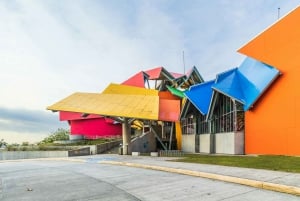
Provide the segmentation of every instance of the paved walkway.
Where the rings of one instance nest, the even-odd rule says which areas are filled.
[[[258,188],[270,190],[287,193],[300,196],[300,174],[296,173],[291,173],[276,171],[265,170],[245,168],[230,167],[224,166],[200,164],[177,162],[170,161],[175,158],[165,157],[135,156],[125,156],[113,154],[104,154],[102,155],[98,155],[79,157],[63,158],[59,158],[37,159],[40,160],[58,160],[79,162],[86,163],[98,163],[114,165],[128,166],[138,168],[142,168],[188,175],[212,179],[215,180],[240,184]],[[36,160],[35,158],[30,160]]]
[[[98,155],[94,156],[71,158],[74,159],[82,160],[82,162],[99,163],[103,163],[141,168],[151,169],[189,175],[196,176],[240,184],[244,185],[287,193],[295,195],[300,195],[300,174],[296,173],[291,173],[276,171],[265,170],[245,168],[230,167],[224,166],[200,164],[177,162],[170,161],[175,158],[163,157],[137,156],[128,156],[112,155],[106,154],[108,155]]]
[[[166,169],[161,171],[139,168],[132,168],[142,165],[148,167],[150,162],[146,164],[137,163],[143,160],[154,160],[152,158],[148,158],[104,156],[94,156],[90,157],[60,158],[10,161],[0,162],[0,201],[23,201],[27,200],[34,201],[51,201],[56,200],[65,201],[78,200],[82,201],[101,200],[113,201],[126,200],[155,201],[168,200],[172,201],[193,200],[218,201],[238,201],[242,200],[253,201],[261,200],[268,201],[299,201],[299,196],[251,187],[249,186],[181,174],[177,174],[173,172],[166,172],[167,167],[152,165],[153,167]],[[109,163],[130,164],[134,167],[120,166],[113,164],[103,164]],[[162,158],[156,158],[155,160],[162,160]],[[170,170],[178,170],[177,167]]]

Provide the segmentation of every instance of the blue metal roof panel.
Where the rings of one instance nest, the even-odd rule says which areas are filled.
[[[260,91],[263,91],[270,81],[279,74],[279,70],[273,67],[253,59],[248,57],[244,61],[240,66],[238,69],[240,73],[246,77],[250,82],[254,84],[256,88]]]
[[[240,81],[240,85],[243,90],[243,92],[245,99],[244,109],[247,110],[250,108],[263,93],[269,86],[277,77],[280,73],[279,70],[273,67],[248,57],[244,61],[240,66],[238,69]]]
[[[233,69],[217,75],[217,79],[215,84],[212,85],[212,88],[219,92],[224,94],[237,100],[243,103],[245,102],[245,98],[242,90],[240,84],[239,74],[237,68],[236,68],[234,69]]]
[[[255,60],[251,58],[246,58],[239,68],[236,68],[217,75],[217,79],[215,84],[211,87],[217,91],[235,99],[239,101],[244,104],[244,111],[248,110],[256,101],[274,80],[279,75],[279,71],[275,68]]]
[[[208,112],[209,107],[211,99],[212,93],[212,85],[214,84],[215,80],[211,80],[213,81],[210,81],[195,85],[191,86],[190,89],[184,92],[185,95],[194,106],[204,115],[206,115]]]
[[[250,108],[255,98],[260,93],[257,89],[254,84],[249,81],[243,74],[238,71],[237,72],[239,83],[239,85],[241,89],[241,93],[242,93],[244,98],[243,99],[244,109],[245,111],[249,109]]]

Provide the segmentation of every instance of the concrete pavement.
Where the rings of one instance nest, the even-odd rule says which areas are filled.
[[[205,178],[238,184],[269,190],[281,192],[300,196],[300,174],[296,173],[291,173],[258,169],[242,168],[222,166],[215,165],[199,164],[176,162],[170,161],[175,158],[163,157],[135,156],[106,155],[99,155],[97,156],[76,158],[85,162],[95,162],[104,164],[119,165],[132,167],[149,169],[168,172],[176,173]]]
[[[47,160],[66,161],[84,163],[96,163],[131,167],[148,169],[168,172],[199,177],[244,185],[254,187],[256,188],[281,192],[299,196],[300,194],[300,174],[275,171],[264,170],[245,168],[230,167],[213,165],[174,162],[169,161],[175,158],[163,157],[137,156],[125,156],[104,154],[106,155],[97,155],[80,157],[64,158],[56,158],[38,159],[41,160]],[[36,160],[35,158],[30,160]]]

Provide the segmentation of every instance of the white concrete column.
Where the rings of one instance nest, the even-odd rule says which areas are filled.
[[[131,136],[129,120],[128,118],[124,118],[124,122],[122,124],[122,130],[123,146],[123,155],[130,155],[131,153]]]

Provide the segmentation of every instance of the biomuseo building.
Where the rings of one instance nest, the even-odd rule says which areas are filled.
[[[262,154],[285,155],[300,155],[300,132],[300,107],[298,101],[300,97],[300,84],[299,80],[300,70],[300,7],[298,7],[252,40],[238,51],[247,57],[239,67],[217,74],[216,79],[192,86],[184,94],[188,101],[187,101],[181,113],[182,139],[182,151],[193,152],[231,154]]]
[[[276,67],[282,74],[252,109],[245,112],[245,154],[252,154],[300,155],[300,106],[299,102],[300,98],[300,82],[299,78],[300,72],[300,7],[297,8],[260,34],[240,49],[239,52],[269,65]]]

